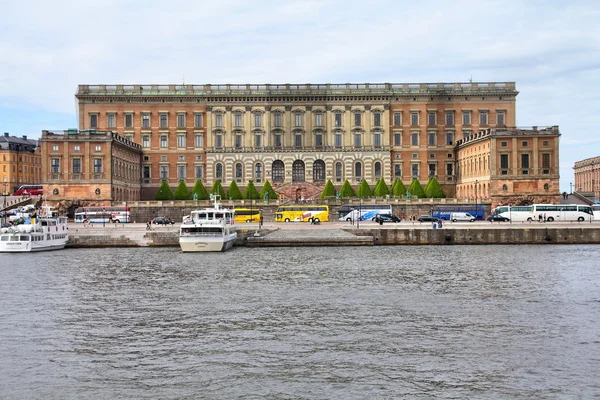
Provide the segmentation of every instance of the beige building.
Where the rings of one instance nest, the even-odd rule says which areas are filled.
[[[596,200],[600,199],[600,157],[594,157],[575,162],[574,167],[574,185],[572,189],[573,191],[587,193],[593,193]]]
[[[41,153],[37,140],[28,139],[27,136],[18,137],[12,136],[8,133],[4,133],[0,138],[0,172],[1,182],[0,193],[6,195],[14,193],[20,186],[29,184],[38,185],[42,183]]]

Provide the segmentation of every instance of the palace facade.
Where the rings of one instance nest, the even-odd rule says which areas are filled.
[[[140,172],[136,186],[141,200],[152,199],[162,181],[167,181],[174,188],[182,180],[191,188],[199,178],[209,188],[218,178],[226,188],[233,180],[243,188],[250,179],[258,186],[269,180],[277,192],[291,199],[317,197],[329,178],[338,189],[346,179],[356,187],[364,178],[371,187],[382,177],[390,185],[397,177],[407,185],[416,177],[424,186],[432,176],[437,179],[448,197],[489,201],[506,198],[510,194],[533,196],[558,195],[558,127],[552,127],[553,136],[541,129],[516,129],[516,88],[514,82],[469,83],[443,83],[204,85],[80,85],[77,91],[79,131],[88,136],[97,132],[116,132],[130,143],[136,144],[141,151]],[[51,184],[57,175],[45,172],[44,176]],[[69,178],[70,163],[65,163],[63,177]],[[109,189],[113,201],[119,200],[114,189]],[[540,178],[547,186],[531,183]],[[523,145],[526,138],[530,147]]]
[[[600,157],[593,157],[575,162],[574,168],[574,185],[573,190],[585,193],[594,193],[594,199],[600,199]]]

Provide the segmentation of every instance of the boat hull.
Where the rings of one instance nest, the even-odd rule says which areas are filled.
[[[220,252],[232,248],[237,238],[237,234],[235,235],[231,235],[227,238],[223,237],[208,237],[196,236],[180,237],[179,241],[182,252]]]
[[[67,240],[55,243],[45,243],[43,244],[30,241],[20,241],[0,242],[0,252],[9,253],[34,252],[43,251],[58,250],[62,249],[66,246]]]

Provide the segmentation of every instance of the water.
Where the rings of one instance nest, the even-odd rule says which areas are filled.
[[[194,399],[336,399],[409,398],[555,399],[600,397],[600,297],[599,246],[392,246],[252,249],[238,248],[223,254],[183,254],[175,248],[77,249],[26,255],[0,254],[0,399]]]

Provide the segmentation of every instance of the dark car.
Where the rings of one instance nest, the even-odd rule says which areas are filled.
[[[395,223],[402,222],[400,218],[394,215],[386,214],[379,214],[375,216],[374,221],[378,223],[385,222],[391,222]]]
[[[439,220],[439,218],[428,215],[420,215],[417,220],[420,222],[438,222]]]
[[[154,224],[161,225],[172,225],[175,223],[172,219],[164,217],[156,217],[152,219],[152,223]]]
[[[510,219],[506,217],[498,215],[491,215],[487,217],[487,221],[492,222],[506,222],[510,221]]]

